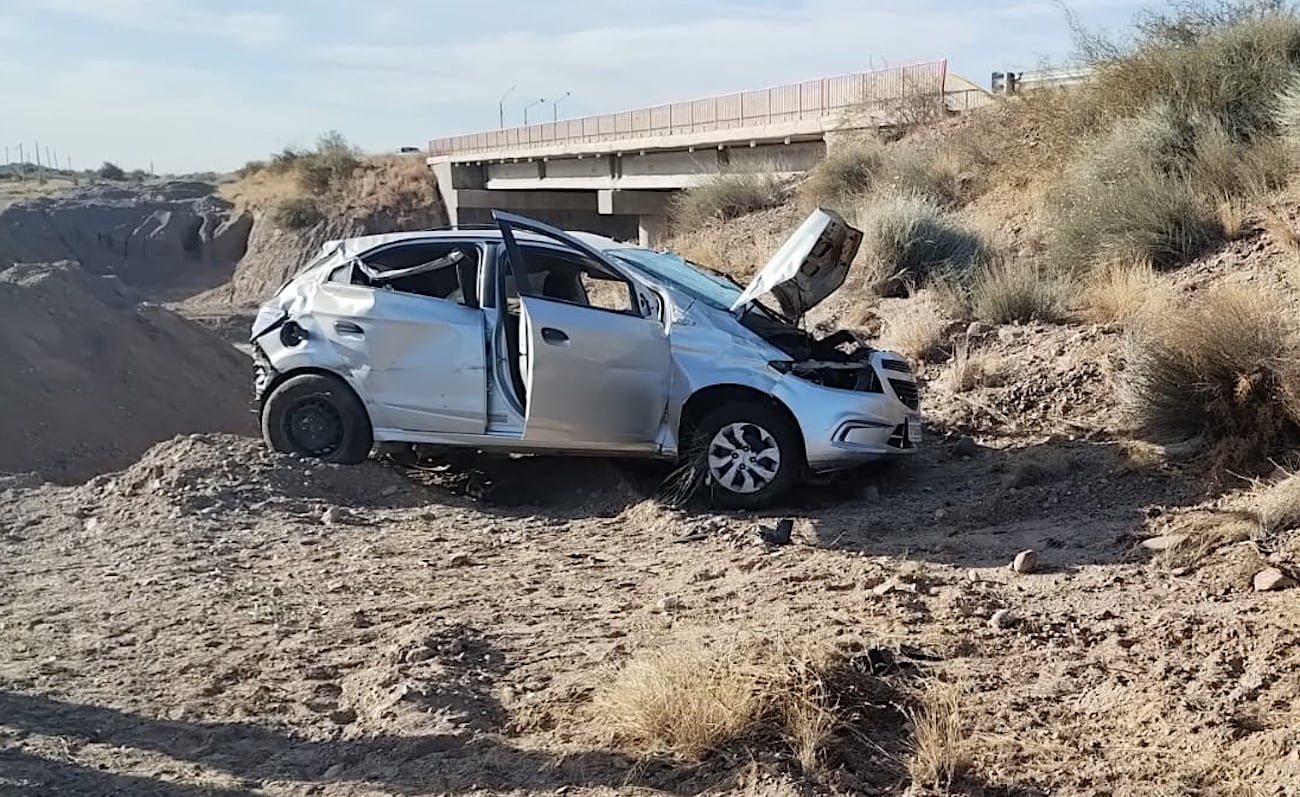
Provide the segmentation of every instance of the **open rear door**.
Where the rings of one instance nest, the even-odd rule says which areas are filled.
[[[561,448],[569,446],[620,451],[651,450],[655,447],[668,399],[671,363],[668,337],[660,321],[640,315],[641,304],[630,281],[602,255],[575,238],[539,222],[499,212],[493,212],[502,232],[510,269],[515,279],[521,302],[520,348],[526,392],[525,441]],[[528,249],[534,244],[544,242],[553,251],[557,245],[577,266],[596,269],[628,290],[629,309],[621,311],[593,307],[584,300],[545,297],[528,272]],[[521,242],[515,233],[522,229],[541,237]]]

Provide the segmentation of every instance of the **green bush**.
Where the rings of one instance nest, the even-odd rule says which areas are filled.
[[[977,267],[987,259],[989,248],[981,236],[960,226],[932,199],[913,195],[887,195],[870,201],[857,213],[857,224],[865,234],[858,257],[866,261],[866,272],[873,291],[884,296],[902,296],[937,279],[965,283]]]
[[[315,199],[308,197],[299,197],[280,201],[273,209],[271,218],[272,222],[282,229],[291,230],[301,230],[309,228],[322,221],[324,217]]]
[[[674,224],[680,231],[688,231],[702,226],[711,221],[732,219],[781,204],[787,196],[784,181],[773,173],[725,173],[710,177],[700,184],[680,193],[672,204],[671,213]]]

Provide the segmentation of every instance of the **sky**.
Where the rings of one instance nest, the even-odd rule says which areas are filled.
[[[993,69],[1031,69],[1068,59],[1072,41],[1064,12],[1049,0],[408,0],[0,0],[0,140],[15,161],[19,141],[30,151],[34,141],[81,169],[111,160],[128,169],[153,167],[157,172],[224,171],[288,146],[310,146],[321,132],[335,129],[369,152],[425,145],[430,138],[498,127],[499,100],[514,85],[505,107],[507,125],[521,124],[524,107],[531,103],[530,120],[551,118],[551,100],[571,92],[557,107],[561,117],[600,113],[946,57],[950,70],[986,87]],[[1069,8],[1090,28],[1120,31],[1146,3],[1129,0],[1072,0]]]

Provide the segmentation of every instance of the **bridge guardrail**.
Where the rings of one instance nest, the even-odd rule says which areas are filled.
[[[429,142],[429,155],[469,154],[550,145],[586,143],[668,135],[698,133],[824,118],[836,113],[885,107],[917,97],[942,96],[947,72],[946,59],[907,66],[823,78],[762,89],[619,112],[434,139]]]

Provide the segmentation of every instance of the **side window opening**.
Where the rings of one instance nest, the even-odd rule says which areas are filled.
[[[350,265],[350,281],[355,284],[445,300],[471,307],[478,307],[477,278],[481,256],[478,246],[465,243],[430,243],[426,242],[388,248],[376,254],[365,256],[360,263]],[[383,276],[389,272],[406,272],[389,278]]]
[[[598,263],[581,255],[523,243],[520,248],[525,260],[530,286],[524,293],[552,300],[623,313],[635,313],[631,298],[631,287],[625,280],[610,273]],[[509,280],[508,292],[513,293],[519,289],[514,280]]]

